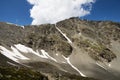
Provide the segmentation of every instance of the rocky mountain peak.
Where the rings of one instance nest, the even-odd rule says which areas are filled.
[[[111,74],[113,76],[116,70],[120,71],[118,67],[120,64],[115,64],[119,61],[120,57],[119,55],[120,53],[120,49],[119,51],[120,45],[120,23],[117,23],[109,21],[95,21],[81,20],[78,18],[71,18],[66,20],[59,22],[55,24],[35,25],[27,25],[23,27],[12,24],[4,23],[5,22],[0,22],[0,59],[3,62],[0,62],[0,66],[6,66],[6,65],[8,61],[13,64],[32,67],[33,69],[38,70],[43,73],[47,75],[58,73],[61,74],[73,74],[78,76],[80,75],[84,77],[87,76],[87,77],[91,77],[99,79],[108,80],[119,80],[120,78],[118,79],[118,76],[110,78]],[[113,68],[112,70],[109,65],[115,65],[111,68]],[[106,73],[105,77],[100,77],[103,76],[103,73]],[[105,72],[107,71],[111,71],[113,73]],[[46,67],[47,64],[50,67]],[[101,69],[99,70],[95,69],[97,68]],[[3,60],[3,55],[5,60]],[[51,69],[48,68],[51,67]],[[106,74],[109,73],[109,75]],[[56,71],[53,70],[55,69]],[[64,79],[59,79],[62,80]]]

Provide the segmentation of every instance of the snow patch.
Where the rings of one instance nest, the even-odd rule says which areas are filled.
[[[40,56],[40,54],[38,50],[36,51],[38,56],[42,58],[46,58],[47,59],[48,58],[43,52]],[[36,53],[35,52],[35,54],[36,54]]]
[[[31,60],[23,55],[22,54],[22,53],[26,54],[30,53],[28,54],[33,54],[40,57],[41,58],[49,59],[53,61],[57,62],[57,60],[49,55],[46,51],[42,49],[41,51],[41,55],[38,50],[35,51],[31,48],[25,46],[21,44],[19,44],[15,45],[13,46],[15,47],[11,46],[11,50],[9,50],[2,46],[0,46],[0,51],[3,55],[12,60],[15,62],[16,62],[22,65],[27,66],[25,65],[20,63],[19,60]]]
[[[13,24],[15,23],[5,22],[10,25],[20,26],[21,25]]]
[[[15,64],[8,61],[7,62],[7,63],[13,66],[15,66],[19,67],[19,66]],[[21,63],[18,64],[31,68],[32,67]]]
[[[40,55],[38,49],[36,52],[31,48],[25,46],[21,44],[18,44],[14,46],[20,51],[24,53],[31,53],[38,56],[42,58],[47,58],[44,54]]]
[[[111,67],[111,64],[109,62],[108,66]]]
[[[23,28],[24,30],[24,26],[23,25],[13,24],[15,23],[6,22],[7,24],[12,25],[19,26]]]
[[[13,53],[14,52],[12,52],[8,50],[2,46],[0,46],[0,52],[5,56],[14,61],[18,63],[18,60]]]
[[[11,52],[4,48],[0,46],[0,48],[3,50],[0,50],[0,51],[3,55],[16,62],[18,61],[18,59],[14,57],[13,56]]]
[[[81,32],[77,34],[79,34],[80,37],[82,34]]]
[[[26,57],[21,54],[17,49],[12,46],[11,47],[12,51],[12,55],[13,53],[15,57],[19,59],[25,60],[29,60],[30,59]]]
[[[73,66],[69,59],[69,56],[67,59],[66,57],[62,55],[63,57],[73,69],[75,69],[81,76],[86,77],[86,75],[85,75],[80,71],[79,71],[78,67],[77,69],[74,65]]]
[[[60,54],[56,53],[56,57],[57,56]]]
[[[24,29],[26,27],[22,26],[20,26]]]
[[[72,45],[72,41],[67,37],[65,33],[63,33],[58,27],[57,28],[55,24],[56,29],[67,39],[68,43],[71,43]]]
[[[33,51],[32,49],[21,44],[16,44],[18,45],[14,45],[18,50],[24,53],[34,52]]]
[[[7,63],[13,66],[17,66],[17,65],[8,61],[7,62]]]
[[[96,63],[97,65],[102,68],[106,70],[106,68],[101,65],[97,62]]]
[[[62,61],[62,63],[67,63],[63,61]]]
[[[57,60],[50,56],[45,50],[41,50],[42,54],[48,58],[49,58],[54,61],[57,62]]]
[[[0,47],[1,50],[0,51],[3,55],[17,63],[21,64],[19,61],[20,59],[25,60],[29,60],[29,59],[20,54],[19,53],[17,50],[16,51],[14,47],[11,47],[13,51],[8,50],[5,48],[1,46]],[[9,62],[6,62],[12,65],[16,66],[16,65]]]
[[[18,59],[19,61],[19,59],[24,60],[28,60],[30,59],[26,57],[21,54],[17,49],[12,46],[11,47],[12,50],[11,51],[2,46],[0,46],[0,51],[3,55],[16,62],[19,63]]]
[[[9,22],[5,22],[8,24],[13,25],[17,25]]]
[[[50,56],[45,50],[41,50],[41,54],[42,53],[41,55],[37,49],[36,52],[31,48],[25,46],[20,44],[15,45],[15,47],[20,51],[24,53],[31,53],[38,56],[42,58],[44,58],[48,59],[48,58],[56,62],[57,62],[57,60]]]

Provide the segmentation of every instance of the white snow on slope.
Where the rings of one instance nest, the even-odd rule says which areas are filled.
[[[0,46],[0,52],[5,56],[14,61],[18,63],[19,61],[18,62],[19,59],[24,60],[28,60],[30,59],[26,57],[21,54],[20,53],[17,49],[12,46],[11,47],[12,50],[9,50],[2,46]]]
[[[79,35],[80,36],[83,34],[80,32]]]
[[[11,54],[14,54],[16,58],[24,60],[28,60],[30,59],[26,57],[21,54],[15,47],[11,46],[12,51],[13,53]]]
[[[13,23],[7,22],[6,21],[7,24],[14,25],[18,26],[18,25]]]
[[[46,56],[52,60],[56,62],[58,61],[52,57],[46,52],[44,51],[46,50],[41,50],[42,54]]]
[[[98,63],[97,61],[96,63],[97,65],[102,68],[106,70],[106,68]]]
[[[77,69],[74,65],[73,66],[69,59],[69,56],[67,59],[66,57],[62,55],[63,57],[73,69],[75,69],[81,76],[86,77],[86,75],[85,75],[80,71],[79,71],[78,67]]]
[[[31,53],[42,58],[49,58],[47,56],[43,54],[41,56],[38,51],[37,49],[36,53],[32,48],[26,47],[27,46],[20,44],[18,44],[14,46],[21,52],[24,53]]]
[[[24,29],[26,27],[22,26],[20,26]]]
[[[18,26],[22,27],[24,30],[24,26],[23,25],[13,24],[15,23],[5,22],[8,24]]]
[[[8,61],[7,62],[7,63],[13,66],[17,66],[17,65]]]
[[[2,46],[0,46],[0,51],[3,55],[16,62],[19,63],[19,60],[31,60],[20,53],[21,52],[25,54],[33,54],[40,57],[40,58],[44,58],[49,59],[53,61],[57,62],[57,60],[49,55],[45,50],[41,50],[41,54],[42,53],[41,55],[38,50],[36,51],[35,51],[31,48],[25,46],[21,44],[16,44],[18,45],[13,45],[16,47],[11,46],[11,50],[9,50]]]
[[[72,43],[72,41],[65,35],[67,34],[65,34],[57,27],[55,28],[67,39],[68,43]],[[55,24],[55,26],[56,26],[56,25]]]
[[[111,64],[109,62],[108,66],[111,67]]]
[[[14,56],[12,52],[1,46],[0,47],[0,51],[3,55],[16,62],[18,62],[18,59],[15,57]]]
[[[48,58],[41,50],[42,54],[40,55],[38,50],[36,50],[37,54],[39,54],[39,57],[44,58],[48,59],[46,58]]]
[[[13,45],[21,52],[26,53],[33,52],[33,50],[32,49],[21,44],[16,44],[18,45]]]
[[[21,52],[26,53],[31,53],[42,58],[50,59],[56,62],[57,62],[57,60],[50,56],[46,51],[42,49],[41,52],[43,54],[40,54],[38,50],[34,51],[32,48],[26,47],[26,46],[21,44],[18,44],[14,46]]]
[[[57,53],[54,55],[58,56],[60,54]]]

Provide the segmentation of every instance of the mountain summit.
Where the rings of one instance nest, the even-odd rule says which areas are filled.
[[[16,25],[2,22],[0,22],[0,67],[1,65],[0,72],[0,79],[4,78],[3,77],[3,74],[1,68],[8,67],[22,68],[22,67],[34,70],[40,72],[40,74],[44,75],[46,77],[39,79],[42,80],[91,80],[95,80],[93,78],[101,80],[120,80],[120,62],[119,64],[120,58],[120,23],[117,23],[109,21],[95,21],[81,20],[78,18],[70,18],[55,24],[35,25],[29,25],[21,27]]]

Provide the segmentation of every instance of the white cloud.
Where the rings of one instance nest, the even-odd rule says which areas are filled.
[[[33,4],[33,8],[30,11],[30,15],[33,19],[32,24],[35,25],[48,23],[53,24],[59,21],[70,18],[71,17],[80,17],[84,16],[91,13],[90,12],[92,5],[90,4],[94,3],[95,0],[27,0],[32,6]]]

